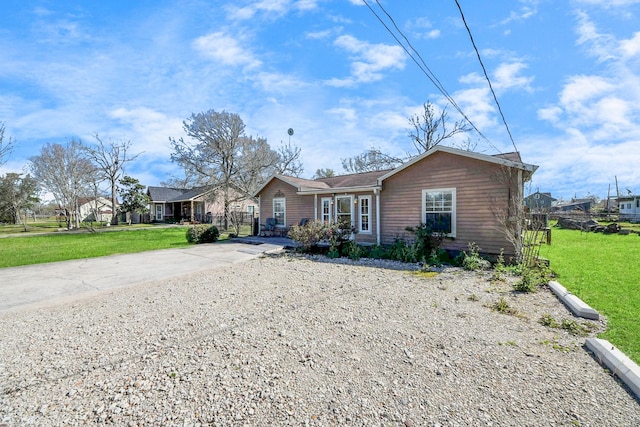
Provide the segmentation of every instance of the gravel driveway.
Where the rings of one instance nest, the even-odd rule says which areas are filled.
[[[491,281],[491,273],[472,273],[453,268],[431,277],[393,268],[395,264],[372,266],[336,264],[287,255],[263,257],[227,268],[126,288],[61,305],[0,314],[0,425],[83,425],[97,423],[138,426],[245,425],[386,426],[640,426],[640,403],[583,348],[584,338],[537,322],[546,313],[558,322],[575,319],[547,289],[534,294],[513,294],[508,281]],[[502,296],[515,313],[503,314],[490,309]],[[589,325],[602,330],[604,323]]]

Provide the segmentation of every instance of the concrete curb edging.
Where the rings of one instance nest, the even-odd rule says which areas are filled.
[[[586,344],[587,348],[594,353],[599,361],[612,371],[611,372],[618,377],[628,386],[638,399],[640,399],[640,367],[619,350],[613,346],[606,340],[595,338],[586,338]]]
[[[572,311],[574,315],[588,319],[595,320],[599,320],[599,313],[574,295],[569,292],[558,282],[554,281],[550,281],[549,286],[556,296]]]

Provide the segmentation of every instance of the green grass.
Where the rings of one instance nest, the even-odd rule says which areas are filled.
[[[115,254],[132,253],[160,249],[183,247],[188,245],[185,235],[187,227],[137,229],[122,231],[114,231],[95,233],[84,232],[80,233],[71,233],[63,232],[52,235],[34,235],[13,238],[9,237],[0,239],[0,267],[7,267],[103,256]]]
[[[596,310],[607,317],[608,321],[607,331],[598,337],[609,341],[637,363],[640,363],[640,296],[640,238],[637,234],[623,235],[605,235],[601,233],[586,233],[578,231],[552,228],[552,244],[548,246],[543,245],[541,255],[551,261],[551,268],[557,275],[557,280],[566,288]]]
[[[170,227],[156,226],[148,225],[123,226],[110,227],[99,232],[92,233],[85,230],[73,232],[64,231],[50,234],[27,233],[17,237],[6,237],[0,238],[0,268],[95,257],[117,254],[133,253],[154,250],[183,247],[189,245],[186,239],[186,231],[189,226],[174,226]],[[240,236],[250,235],[251,226],[242,226]],[[229,240],[229,234],[221,231],[219,241]]]

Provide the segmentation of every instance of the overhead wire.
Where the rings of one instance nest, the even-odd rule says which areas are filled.
[[[413,46],[408,38],[398,26],[393,18],[387,10],[381,5],[379,0],[375,0],[376,4],[385,14],[397,32],[404,40],[407,45],[403,44],[399,38],[373,8],[367,0],[362,0],[363,2],[394,39],[397,43],[449,102],[484,140],[495,150],[499,151],[491,142],[475,125],[458,105],[429,67],[423,57]],[[493,96],[514,148],[517,149],[503,113],[483,64],[481,60],[481,65]],[[463,14],[460,6],[456,0],[460,12],[468,32],[471,38],[471,33]],[[480,55],[472,38],[472,43],[479,59]]]
[[[402,43],[398,37],[389,27],[385,22],[371,6],[366,0],[363,0],[364,3],[385,28],[398,44],[413,61],[418,67],[451,104],[477,132],[481,137],[490,143],[487,137],[482,133],[462,110],[447,91],[439,80],[427,65],[424,60],[411,44],[408,39],[397,26],[394,20],[378,0],[375,0],[378,5],[384,12],[393,24],[396,30],[405,40],[411,49],[420,59],[422,63],[417,60],[409,49]]]
[[[474,39],[463,12],[458,0],[454,0],[459,10],[461,17],[466,29],[470,39],[472,45],[474,49],[482,69],[485,77],[487,81],[494,100],[513,146],[515,151],[518,151],[517,147],[498,100],[492,84],[485,67],[480,55],[479,51],[475,43]]]

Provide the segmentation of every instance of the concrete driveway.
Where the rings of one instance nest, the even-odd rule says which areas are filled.
[[[179,276],[194,272],[218,268],[246,261],[265,253],[283,249],[282,245],[271,243],[257,243],[249,244],[234,242],[221,242],[212,244],[203,244],[174,249],[168,249],[131,254],[119,255],[0,269],[0,311],[14,310],[28,307],[53,304],[88,296],[108,290],[129,286],[145,282]]]

